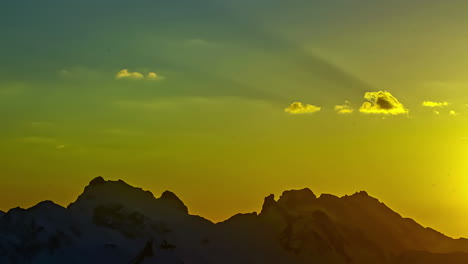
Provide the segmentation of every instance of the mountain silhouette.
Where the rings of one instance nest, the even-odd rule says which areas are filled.
[[[202,217],[189,214],[188,208],[174,193],[166,191],[157,199],[151,192],[130,186],[122,180],[107,181],[99,177],[92,180],[77,199],[66,208],[49,201],[42,202],[28,209],[14,208],[5,213],[0,211],[0,263],[141,263],[179,263],[213,264],[222,263],[256,263],[274,264],[337,263],[428,264],[437,263],[468,264],[468,240],[450,238],[432,229],[423,227],[410,218],[404,218],[364,191],[348,196],[339,197],[324,193],[318,197],[309,189],[285,191],[277,200],[273,195],[266,196],[260,213],[238,214],[223,222],[214,223]]]

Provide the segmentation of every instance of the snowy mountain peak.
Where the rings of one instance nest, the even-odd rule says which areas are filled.
[[[188,209],[180,199],[174,194],[168,191],[164,192],[160,198],[157,198],[149,191],[134,187],[121,180],[114,181],[110,180],[105,180],[101,177],[97,177],[90,182],[88,186],[85,187],[84,191],[75,202],[71,203],[68,207],[72,212],[89,219],[96,215],[97,210],[102,213],[103,208],[110,211],[110,208],[126,208],[127,213],[134,213],[157,218],[174,218],[181,214],[188,215]]]

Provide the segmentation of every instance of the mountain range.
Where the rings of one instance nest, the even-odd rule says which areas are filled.
[[[158,198],[148,191],[128,185],[123,181],[106,181],[100,176],[91,181],[77,200],[65,208],[50,201],[44,201],[28,209],[14,208],[5,213],[0,211],[0,263],[11,264],[97,263],[168,264],[265,264],[346,263],[413,264],[468,264],[468,239],[452,239],[430,228],[426,228],[409,218],[404,218],[381,202],[364,192],[339,197],[325,193],[318,197],[309,189],[284,191],[278,199],[271,195],[266,197],[259,213],[238,214],[223,222],[214,223],[202,217],[190,214],[188,208],[174,193],[166,191]]]

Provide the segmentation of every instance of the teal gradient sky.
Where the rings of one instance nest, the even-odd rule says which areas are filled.
[[[0,210],[21,206],[26,207],[48,198],[66,206],[78,195],[89,180],[99,175],[112,179],[120,178],[132,184],[144,187],[158,194],[168,188],[179,195],[193,212],[219,222],[235,213],[259,210],[264,196],[287,189],[309,187],[318,194],[324,192],[342,195],[365,190],[402,214],[455,237],[468,236],[468,139],[468,32],[467,1],[365,0],[290,1],[268,0],[178,0],[92,1],[24,0],[0,1]],[[408,115],[387,116],[358,113],[366,92],[388,90],[410,111]],[[294,116],[284,112],[284,108],[297,101],[322,107],[321,112]],[[158,80],[117,78],[116,74],[123,69],[144,74],[157,73]],[[340,116],[333,108],[347,101],[355,112]],[[434,111],[421,105],[426,100],[451,103]]]

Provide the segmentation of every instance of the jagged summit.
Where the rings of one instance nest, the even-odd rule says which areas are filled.
[[[148,212],[160,210],[165,210],[169,214],[176,212],[188,214],[188,210],[184,203],[173,193],[169,191],[165,191],[160,198],[155,198],[152,192],[140,188],[134,187],[121,180],[114,181],[105,179],[99,176],[90,181],[89,185],[85,187],[84,192],[79,196],[77,200],[69,205],[68,208],[72,210],[78,210],[89,213],[96,208],[104,206],[120,206],[130,208],[135,211],[144,212]]]
[[[305,188],[301,190],[294,190],[284,191],[280,197],[278,201],[278,203],[283,203],[288,206],[297,206],[312,203],[316,200],[316,196],[309,188]]]
[[[106,182],[104,178],[100,176],[97,177],[91,180],[89,184],[90,186],[102,184]]]
[[[309,188],[305,188],[300,190],[292,190],[284,191],[276,202],[274,194],[270,194],[269,196],[265,197],[261,212],[261,214],[266,212],[270,208],[278,206],[293,208],[300,206],[306,206],[315,202],[316,196]]]
[[[273,207],[276,206],[276,202],[274,194],[270,194],[269,196],[265,197],[261,212],[261,214],[263,214],[268,210]]]
[[[367,202],[374,202],[379,200],[371,196],[365,191],[360,191],[355,193],[351,196],[347,195],[340,197],[330,194],[323,193],[318,197],[308,188],[297,190],[290,190],[284,191],[281,195],[278,200],[275,200],[274,194],[271,194],[265,198],[262,208],[262,212],[271,207],[279,205],[279,206],[287,208],[308,207],[316,205],[322,203],[341,203],[345,200],[359,200]]]
[[[188,209],[186,205],[183,203],[181,199],[172,192],[168,191],[164,191],[159,199],[166,201],[169,203],[173,204],[175,208],[179,208],[182,211],[186,213],[188,213]]]

